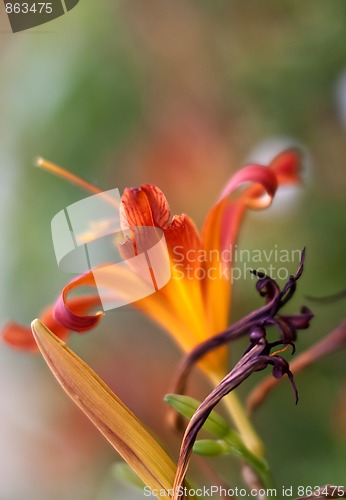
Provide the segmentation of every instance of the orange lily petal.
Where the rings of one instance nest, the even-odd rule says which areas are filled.
[[[269,207],[279,184],[297,183],[300,164],[300,158],[298,152],[288,149],[276,157],[268,167],[254,164],[243,168],[233,176],[224,189],[218,202],[208,213],[202,232],[202,244],[207,254],[214,257],[206,261],[206,268],[218,270],[221,280],[206,280],[204,284],[205,302],[211,323],[215,332],[221,331],[226,327],[228,319],[231,295],[230,284],[229,285],[232,255],[231,251],[237,241],[240,225],[247,208],[258,209]],[[238,199],[229,199],[231,195],[243,185],[249,183],[253,184],[240,193]],[[222,255],[226,251],[230,262],[220,262]],[[213,250],[219,250],[219,256],[215,256]]]
[[[274,171],[277,177],[279,185],[292,184],[296,184],[301,182],[300,174],[302,165],[302,161],[301,154],[298,150],[294,149],[288,149],[277,155],[272,161],[269,165],[269,168]]]
[[[205,314],[200,279],[189,279],[185,276],[186,250],[192,247],[198,250],[200,242],[198,233],[193,223],[186,215],[175,217],[165,232],[166,241],[171,253],[171,266],[172,278],[166,286],[152,295],[143,293],[146,297],[133,303],[133,305],[140,309],[152,318],[171,334],[174,339],[185,352],[190,351],[195,345],[214,334],[209,328]],[[141,289],[145,292],[147,283],[128,267],[117,265],[101,267],[97,269],[97,283],[109,296],[110,300],[118,298],[129,299],[128,302],[132,302],[131,297],[133,290]],[[87,273],[73,280],[66,286],[61,297],[56,305],[55,316],[65,326],[78,331],[83,331],[91,328],[99,321],[101,316],[97,314],[81,317],[71,311],[69,293],[85,286],[97,286],[91,273]],[[207,356],[201,363],[216,373],[221,373],[226,361],[226,348]],[[184,261],[178,263],[173,261],[174,247],[179,244],[179,260]]]
[[[17,349],[32,352],[38,352],[37,345],[32,335],[31,328],[15,322],[8,322],[5,326],[1,333],[3,341],[7,344]],[[40,315],[41,320],[46,324],[48,328],[54,330],[57,337],[65,341],[69,335],[69,328],[62,324],[55,316],[55,306],[49,306]],[[99,296],[88,296],[74,297],[70,299],[69,304],[71,310],[80,315],[86,314],[91,309],[95,308],[100,303]]]
[[[129,227],[133,227],[153,225],[163,229],[168,249],[170,253],[172,278],[168,284],[154,295],[138,301],[135,305],[144,311],[169,332],[184,351],[188,352],[198,343],[216,333],[209,329],[204,307],[201,286],[201,278],[198,274],[198,267],[203,268],[196,258],[196,254],[201,248],[200,236],[192,220],[187,215],[175,216],[169,224],[170,209],[166,199],[161,190],[155,186],[145,185],[138,189],[133,188],[125,190],[122,200],[123,207]],[[226,360],[226,350],[222,349],[208,357],[205,361],[208,365],[213,364],[213,369],[219,372]],[[191,278],[186,276],[187,266],[190,266]]]
[[[170,212],[167,200],[164,194],[158,187],[151,185],[143,185],[139,188],[125,188],[122,198],[122,205],[125,212],[128,224],[130,228],[144,226],[155,226],[163,229],[167,227],[170,216]]]
[[[251,165],[237,172],[226,186],[219,201],[208,214],[202,233],[203,245],[206,250],[206,255],[212,257],[207,259],[205,265],[210,274],[213,270],[220,278],[215,280],[205,280],[204,284],[205,302],[209,317],[215,333],[226,328],[228,320],[230,301],[230,261],[222,261],[224,254],[231,250],[231,246],[236,241],[241,220],[249,203],[253,207],[263,205],[267,206],[274,194],[277,186],[275,174],[266,168],[258,165]],[[237,201],[229,202],[229,196],[243,184],[251,182],[256,184],[248,188],[242,193]],[[231,252],[227,257],[232,258]],[[217,255],[214,250],[218,251]]]
[[[30,352],[37,352],[38,350],[37,345],[32,335],[31,328],[25,326],[15,322],[8,322],[4,327],[1,333],[3,341],[10,346],[16,349],[22,350]]]
[[[162,326],[165,330],[169,331],[174,339],[186,353],[198,344],[212,334],[207,329],[207,324],[204,316],[202,296],[199,281],[178,278],[172,280],[163,288],[154,294],[137,301],[132,304],[144,312]],[[83,275],[72,281],[65,288],[55,307],[54,316],[59,318],[60,323],[67,328],[82,332],[94,327],[101,318],[100,313],[86,316],[78,315],[72,308],[72,299],[68,297],[69,293],[92,283],[96,286],[91,275]],[[140,279],[127,268],[115,265],[102,268],[97,272],[98,283],[109,294],[110,300],[118,297],[125,298],[130,297],[133,289],[141,286]],[[221,373],[225,362],[225,352],[223,348],[224,356],[216,352],[208,356],[201,362],[214,372]]]
[[[197,229],[193,221],[187,216],[187,215],[183,214],[182,215],[173,217],[172,221],[164,232],[168,248],[170,252],[172,263],[180,268],[185,268],[189,265],[195,267],[199,264],[195,257],[201,248],[201,240]]]
[[[80,297],[79,307],[76,307],[75,302],[76,298],[69,299],[67,308],[67,297],[68,293],[78,286],[96,287],[93,275],[89,272],[75,278],[66,286],[65,286],[61,295],[55,305],[53,311],[53,315],[55,320],[69,330],[80,332],[88,331],[96,326],[103,314],[103,312],[98,312],[92,315],[86,314],[89,310],[101,305],[99,295]]]

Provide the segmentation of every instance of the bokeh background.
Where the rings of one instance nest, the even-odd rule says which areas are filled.
[[[81,0],[77,7],[63,17],[41,27],[12,35],[2,3],[0,7],[0,230],[0,310],[2,323],[11,318],[28,324],[46,304],[54,300],[69,277],[57,269],[50,234],[50,220],[60,209],[86,196],[82,191],[33,167],[33,158],[41,154],[104,189],[154,182],[165,191],[174,213],[187,212],[199,225],[229,176],[250,158],[266,161],[287,144],[299,145],[304,150],[304,186],[281,194],[267,213],[250,214],[242,230],[238,248],[287,249],[307,248],[306,270],[291,308],[292,312],[304,301],[317,313],[311,329],[303,334],[298,346],[301,351],[341,323],[346,303],[312,304],[303,299],[305,295],[323,296],[345,289],[346,87],[346,4],[344,0],[239,1],[235,0],[145,0],[102,1]],[[40,357],[18,352],[0,344],[0,500],[98,500],[142,498],[142,494],[116,480],[111,468],[117,456],[61,391]],[[345,351],[340,351],[297,377],[301,399],[295,408],[288,384],[282,385],[255,414],[255,423],[264,440],[277,487],[346,482],[346,398]],[[97,331],[71,338],[72,347],[90,363],[126,402],[176,453],[177,441],[165,427],[163,397],[180,354],[161,330],[135,311],[111,311]],[[232,321],[261,303],[250,280],[235,282]],[[225,458],[216,462],[232,485],[241,485],[237,461]],[[196,376],[191,391],[202,396],[207,389]],[[259,374],[241,388],[243,397],[264,374]],[[233,359],[242,352],[244,342],[234,348]]]

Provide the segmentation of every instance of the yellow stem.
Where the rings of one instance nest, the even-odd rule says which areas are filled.
[[[251,452],[258,457],[264,457],[264,446],[262,441],[255,430],[249,417],[236,392],[232,390],[223,400],[224,405],[234,424],[239,432],[244,443]],[[207,374],[214,386],[220,383],[220,377],[214,373],[208,372]]]

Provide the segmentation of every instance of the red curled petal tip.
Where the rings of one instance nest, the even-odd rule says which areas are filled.
[[[62,294],[57,301],[55,305],[53,313],[54,319],[62,325],[67,329],[82,333],[91,329],[95,327],[100,320],[103,315],[103,312],[98,312],[94,314],[90,315],[84,315],[78,314],[72,311],[69,306],[67,302],[64,298],[64,294]]]
[[[94,314],[87,314],[87,312],[96,307],[100,307],[100,300],[99,295],[94,295],[75,297],[68,299],[68,293],[73,290],[82,287],[96,287],[96,285],[92,273],[89,272],[74,279],[66,286],[56,303],[53,310],[53,316],[55,320],[66,328],[81,333],[89,330],[95,327],[103,315],[103,312],[98,312]]]

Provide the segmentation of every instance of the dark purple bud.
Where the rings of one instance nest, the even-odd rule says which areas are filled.
[[[305,255],[305,247],[302,252],[301,257],[300,263],[297,271],[295,275],[293,277],[292,274],[283,289],[281,293],[280,306],[281,307],[287,303],[292,297],[296,289],[296,282],[298,281],[302,274],[304,265]]]
[[[265,328],[257,326],[259,327],[254,327],[251,331],[249,336],[252,343],[255,344],[259,343],[262,338],[263,340],[266,336]]]
[[[253,311],[224,331],[210,338],[198,345],[188,354],[182,360],[178,368],[172,392],[183,393],[186,387],[187,380],[192,369],[196,362],[209,352],[244,335],[249,335],[249,344],[243,355],[246,356],[255,346],[259,347],[258,355],[268,356],[273,346],[280,345],[291,345],[295,349],[293,343],[297,338],[297,330],[307,328],[313,315],[307,307],[302,308],[300,314],[277,316],[278,312],[292,296],[296,288],[296,283],[302,274],[305,254],[304,248],[296,274],[291,276],[282,290],[273,279],[260,272],[252,271],[253,274],[259,278],[256,284],[256,288],[260,295],[266,298],[266,304],[258,309]],[[266,330],[267,326],[275,326],[280,332],[280,339],[275,343],[269,343],[266,339]],[[253,371],[261,370],[267,365],[260,363]]]
[[[273,279],[269,277],[264,275],[264,276],[260,278],[256,284],[256,288],[260,295],[267,298],[267,303],[272,301],[279,297],[280,295],[280,290],[277,284]],[[258,274],[253,273],[256,275]]]
[[[297,405],[298,402],[298,391],[294,379],[293,375],[289,368],[289,365],[285,359],[280,356],[273,355],[269,363],[273,365],[272,373],[274,377],[278,379],[287,374],[289,379],[295,396],[295,401]]]
[[[287,362],[284,358],[277,356],[273,355],[275,356],[272,356],[273,364],[273,368],[272,373],[275,378],[280,378],[284,375],[289,371],[289,366]]]

